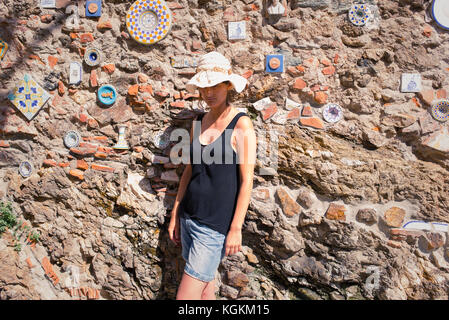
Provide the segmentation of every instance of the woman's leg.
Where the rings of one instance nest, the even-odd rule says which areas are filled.
[[[184,272],[178,290],[176,300],[202,300],[202,294],[208,283],[196,279],[185,273]]]
[[[202,293],[202,295],[201,299],[204,300],[216,300],[215,291],[215,280],[211,280],[213,281],[208,282]]]

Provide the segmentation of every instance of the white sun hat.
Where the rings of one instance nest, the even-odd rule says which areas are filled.
[[[229,60],[221,54],[215,51],[206,54],[201,57],[198,62],[197,72],[195,76],[192,77],[186,85],[186,89],[193,93],[198,88],[212,87],[222,82],[228,81],[231,82],[235,90],[239,93],[246,87],[247,81],[244,77],[233,73]]]

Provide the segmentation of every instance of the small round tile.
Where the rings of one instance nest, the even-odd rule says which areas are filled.
[[[117,97],[117,92],[115,88],[111,85],[105,85],[101,87],[100,87],[98,91],[98,98],[101,103],[105,105],[111,105],[116,101]]]
[[[96,48],[88,48],[85,53],[84,58],[85,63],[90,66],[96,66],[100,64],[102,60],[102,56],[100,51]]]
[[[343,118],[343,113],[341,107],[337,104],[333,103],[329,103],[324,107],[323,112],[323,116],[324,120],[330,123],[334,123],[339,121]]]
[[[79,133],[75,131],[71,130],[72,131],[69,131],[65,134],[63,139],[64,141],[64,145],[68,148],[78,147],[80,143],[81,137]]]
[[[95,3],[90,3],[88,7],[88,11],[92,14],[95,14],[93,13],[97,12],[98,8],[98,5]]]
[[[24,177],[28,177],[32,174],[33,168],[32,164],[28,161],[24,161],[20,163],[19,168],[19,173]]]
[[[277,58],[271,58],[269,62],[269,64],[270,68],[274,70],[274,69],[278,69],[280,67],[281,63],[279,59]]]
[[[351,8],[348,13],[348,17],[351,22],[352,23],[357,26],[362,26],[366,24],[370,17],[371,13],[371,12],[369,8],[366,4],[353,4]]]
[[[168,132],[164,131],[160,131],[154,135],[153,138],[153,142],[156,147],[160,149],[165,149],[170,143],[170,136]]]
[[[446,122],[449,118],[449,100],[438,100],[433,103],[431,109],[431,113],[433,118],[438,121],[442,122]]]

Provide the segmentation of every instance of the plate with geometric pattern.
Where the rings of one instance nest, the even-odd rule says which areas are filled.
[[[8,44],[2,40],[0,40],[0,60],[2,60],[6,53],[8,49]]]
[[[434,119],[438,121],[443,122],[447,121],[449,118],[449,100],[446,100],[442,99],[434,102],[431,108],[431,113]]]
[[[170,31],[172,24],[172,14],[165,1],[159,0],[138,0],[132,4],[127,13],[126,20],[126,25],[129,33],[139,43],[147,45],[153,44],[163,39]]]
[[[355,25],[358,26],[362,26],[366,24],[370,17],[371,13],[370,9],[369,8],[366,4],[353,4],[351,8],[348,13],[349,20]]]
[[[24,78],[20,81],[18,85],[13,92],[8,95],[8,98],[27,119],[30,120],[34,117],[50,97],[50,94],[43,89],[29,74],[25,74]]]

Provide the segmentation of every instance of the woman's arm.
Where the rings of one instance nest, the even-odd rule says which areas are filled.
[[[178,190],[174,205],[171,212],[171,217],[169,226],[168,230],[170,239],[177,245],[180,243],[179,230],[179,226],[178,211],[179,205],[183,198],[192,174],[192,168],[189,162],[185,167],[179,183]],[[193,136],[193,123],[190,132],[190,142],[192,142]],[[194,121],[197,119],[195,117]]]
[[[253,183],[254,170],[256,158],[256,153],[257,145],[255,131],[251,119],[248,117],[243,117],[239,119],[235,128],[236,132],[236,136],[237,152],[239,157],[240,177],[241,183],[233,219],[227,236],[226,245],[226,255],[234,254],[241,250],[241,244],[242,238],[241,233],[242,227],[246,214],[249,205]]]

